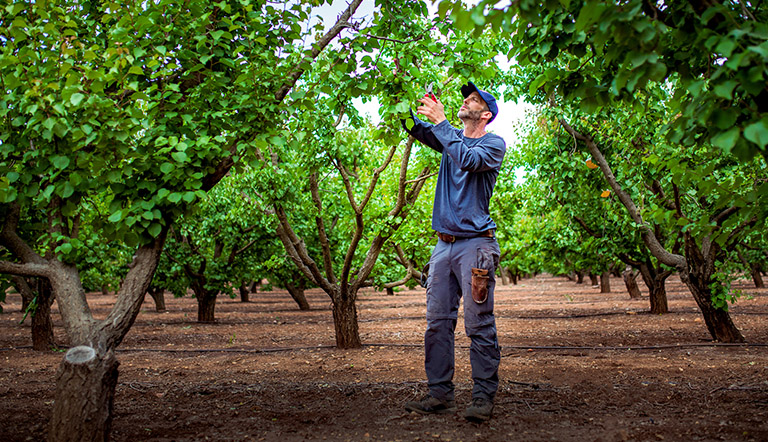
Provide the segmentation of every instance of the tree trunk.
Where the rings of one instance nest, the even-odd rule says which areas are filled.
[[[579,272],[576,272],[577,278],[576,283],[578,284],[582,284],[584,281],[585,272],[581,271],[577,271]]]
[[[305,296],[305,288],[303,283],[301,284],[294,285],[288,282],[285,283],[286,289],[292,298],[298,305],[300,310],[305,311],[311,310],[307,300]]]
[[[151,287],[148,291],[155,304],[155,308],[156,312],[164,312],[167,310],[166,307],[164,295],[164,289]]]
[[[712,298],[713,293],[710,284],[710,278],[711,274],[706,271],[706,262],[694,262],[693,253],[687,253],[689,269],[680,273],[681,278],[689,289],[702,313],[707,328],[712,338],[716,341],[727,343],[737,343],[744,342],[744,337],[733,323],[729,313],[726,309],[717,308],[713,305]]]
[[[47,351],[56,348],[54,336],[53,322],[51,318],[51,308],[54,298],[50,283],[44,279],[38,279],[36,284],[38,288],[37,293],[37,305],[36,309],[32,315],[32,335],[33,349],[37,351]]]
[[[593,273],[590,272],[588,275],[592,286],[597,286],[599,285],[598,280],[598,276]]]
[[[628,267],[623,271],[622,276],[631,299],[638,299],[643,298],[636,279],[639,273],[635,273],[631,268],[632,267]]]
[[[746,258],[740,250],[737,251],[739,258],[747,269],[749,269],[750,273],[756,288],[763,288],[765,287],[763,279],[758,265],[753,265],[748,262]]]
[[[50,442],[105,441],[109,439],[116,386],[118,377],[118,363],[112,350],[101,356],[90,346],[77,346],[67,352],[57,372],[57,388],[55,397],[53,415],[50,423],[49,438]]]
[[[31,282],[22,276],[13,275],[11,279],[13,280],[14,286],[21,296],[23,301],[22,311],[25,312],[30,308],[31,324],[31,330],[33,349],[37,351],[47,351],[56,347],[54,336],[53,325],[51,317],[51,306],[55,298],[53,294],[51,286],[48,280],[44,278],[34,278]],[[32,305],[33,300],[36,303]]]
[[[600,274],[600,288],[601,288],[600,292],[603,293],[611,293],[610,282],[610,271],[606,271]]]
[[[655,268],[650,258],[647,258],[645,263],[640,262],[639,271],[649,291],[650,313],[655,314],[665,314],[669,312],[665,283],[667,278],[673,273],[670,271],[661,271]]]
[[[507,267],[501,265],[500,270],[501,280],[501,284],[504,286],[508,285],[509,282],[508,277],[508,271]]]
[[[390,287],[387,287],[386,290],[387,295],[390,296],[394,296],[394,288]]]
[[[245,303],[249,302],[249,296],[250,292],[249,288],[247,284],[243,283],[244,284],[241,284],[239,288],[240,300],[241,302]]]
[[[198,303],[198,323],[215,323],[215,308],[217,295],[217,291],[207,291],[201,295],[196,294]]]
[[[513,284],[513,285],[517,285],[520,278],[520,273],[518,272],[511,272],[510,274],[510,278]]]
[[[336,296],[333,302],[333,314],[335,329],[337,348],[344,349],[359,348],[363,346],[360,340],[356,304],[354,295]]]

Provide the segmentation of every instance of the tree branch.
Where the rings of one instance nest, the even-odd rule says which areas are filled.
[[[681,269],[685,269],[686,265],[685,257],[668,252],[659,241],[650,227],[643,219],[640,213],[629,195],[621,187],[618,183],[611,169],[599,148],[590,136],[585,136],[574,129],[563,119],[558,120],[563,128],[577,140],[583,141],[588,147],[593,157],[597,162],[606,180],[609,184],[616,195],[628,211],[630,216],[633,220],[641,229],[641,234],[650,252],[658,259],[665,264]]]
[[[33,250],[16,232],[20,220],[21,212],[21,208],[19,204],[14,202],[8,205],[10,210],[7,211],[4,224],[0,230],[0,245],[4,246],[16,257],[23,263],[34,263],[40,265],[44,265],[48,262]]]
[[[123,281],[117,294],[117,301],[105,320],[100,323],[98,328],[101,333],[94,334],[103,340],[103,346],[108,349],[113,349],[119,345],[136,319],[153,276],[159,262],[161,253],[166,239],[170,222],[166,222],[166,226],[162,229],[160,234],[149,244],[139,247],[135,255],[129,271]]]
[[[310,174],[310,189],[312,198],[317,210],[317,214],[315,218],[318,231],[318,235],[323,257],[326,277],[331,283],[336,284],[336,278],[333,269],[332,253],[326,230],[324,223],[322,201],[319,192],[319,187],[317,179],[317,172]]]
[[[42,277],[49,278],[52,274],[49,264],[29,263],[17,263],[6,261],[0,261],[0,273],[3,273],[13,275],[35,277]]]
[[[308,55],[307,59],[314,60],[319,55],[332,40],[338,36],[343,29],[350,26],[349,20],[362,2],[362,0],[353,0],[348,7],[338,18],[336,22],[327,33],[320,38]],[[306,59],[304,59],[296,66],[292,72],[287,75],[287,81],[279,88],[275,94],[275,99],[278,103],[282,101],[298,80],[306,69],[301,66]]]

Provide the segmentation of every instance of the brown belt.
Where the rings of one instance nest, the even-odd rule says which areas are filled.
[[[473,238],[480,237],[484,237],[495,238],[495,230],[491,229],[480,233],[476,235],[464,237],[465,236],[456,236],[439,232],[436,233],[439,239],[447,243],[452,243],[458,240],[468,239]]]

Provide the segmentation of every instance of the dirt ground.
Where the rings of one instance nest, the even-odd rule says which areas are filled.
[[[115,441],[239,441],[243,440],[420,441],[590,441],[768,440],[768,321],[768,291],[754,289],[748,280],[737,285],[745,294],[730,310],[749,346],[723,346],[712,343],[691,296],[674,276],[668,283],[669,315],[649,315],[647,299],[630,300],[620,279],[611,279],[613,293],[600,294],[598,288],[548,275],[497,288],[496,315],[502,354],[499,389],[493,419],[485,424],[468,423],[461,417],[471,393],[468,344],[460,318],[457,334],[457,413],[439,416],[408,414],[402,405],[425,394],[422,346],[425,309],[423,290],[399,292],[394,296],[370,290],[359,294],[360,331],[365,347],[358,350],[336,350],[328,296],[316,290],[307,292],[312,311],[300,312],[286,292],[258,292],[246,304],[227,298],[218,300],[215,324],[196,324],[196,300],[167,298],[168,312],[156,313],[150,297],[119,350],[120,374],[116,397],[112,435]],[[54,375],[63,352],[32,352],[29,321],[19,325],[22,316],[18,295],[10,295],[0,318],[0,441],[44,440],[54,394]],[[114,296],[89,295],[94,315],[104,318],[114,301]],[[66,345],[58,309],[53,305],[57,342]]]

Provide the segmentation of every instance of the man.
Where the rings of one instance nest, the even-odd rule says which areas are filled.
[[[446,119],[443,103],[427,96],[421,99],[416,114],[425,116],[432,124],[424,122],[412,114],[413,125],[403,122],[408,133],[442,155],[434,199],[432,226],[439,238],[430,258],[427,282],[427,329],[425,333],[425,367],[430,393],[421,400],[406,403],[407,410],[424,414],[450,413],[455,410],[453,375],[454,371],[454,336],[460,300],[464,298],[464,329],[471,339],[470,356],[473,382],[472,403],[465,411],[465,418],[480,423],[491,418],[494,398],[497,390],[500,355],[493,310],[495,280],[494,271],[501,253],[494,234],[496,226],[489,213],[489,203],[507,146],[501,137],[486,132],[486,125],[493,121],[499,111],[495,98],[470,82],[460,88],[464,101],[457,115],[464,125],[464,130],[452,127]]]

